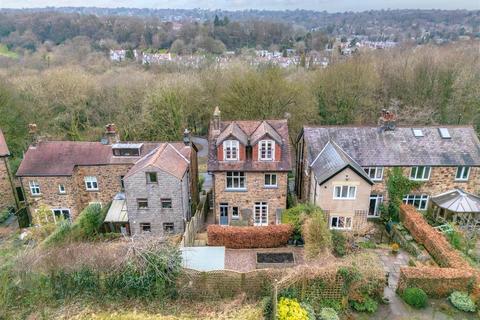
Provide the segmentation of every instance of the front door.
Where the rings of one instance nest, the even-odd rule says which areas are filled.
[[[220,225],[228,225],[228,203],[221,203],[220,206]]]
[[[267,226],[268,224],[268,206],[267,202],[256,202],[254,208],[254,225],[257,226]]]
[[[380,212],[379,207],[380,205],[383,201],[383,195],[376,195],[372,194],[370,197],[370,202],[368,216],[370,218],[376,218],[380,217]]]

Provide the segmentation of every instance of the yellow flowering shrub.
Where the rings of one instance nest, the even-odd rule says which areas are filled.
[[[284,298],[282,297],[279,301],[277,308],[277,312],[278,320],[308,320],[308,314],[306,310],[301,306],[299,302],[295,299]]]

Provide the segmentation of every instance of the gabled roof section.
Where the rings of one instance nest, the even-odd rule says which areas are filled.
[[[266,136],[268,136],[274,140],[279,144],[282,145],[283,141],[282,142],[282,138],[270,124],[266,121],[262,121],[261,123],[253,133],[250,138],[250,141],[251,145],[255,145],[259,140]]]
[[[9,156],[10,154],[5,138],[0,128],[0,157],[2,157]]]
[[[307,159],[312,162],[329,140],[335,141],[344,151],[363,167],[372,166],[414,166],[418,165],[441,166],[480,166],[480,142],[472,126],[434,126],[414,127],[422,130],[423,137],[415,137],[412,131],[412,127],[397,127],[392,131],[384,131],[377,127],[366,126],[362,127],[342,126],[306,127],[302,130],[307,149]],[[439,133],[439,127],[448,129],[451,137],[445,140]]]
[[[431,198],[432,201],[438,206],[453,212],[460,213],[480,213],[480,197],[471,194],[459,189],[454,189],[439,195]]]
[[[324,183],[341,171],[348,167],[355,171],[358,175],[365,179],[368,183],[373,184],[373,183],[361,166],[355,161],[340,147],[334,141],[328,141],[323,150],[319,153],[310,166],[315,174],[317,181],[320,185]]]
[[[233,137],[240,141],[243,145],[247,145],[248,143],[248,137],[246,134],[239,126],[236,122],[231,122],[219,135],[217,138],[216,144],[217,146],[221,144],[224,141],[231,137]]]
[[[170,174],[181,180],[190,165],[191,147],[181,143],[164,143],[141,159],[129,170],[125,177],[126,178],[146,168],[154,168]]]

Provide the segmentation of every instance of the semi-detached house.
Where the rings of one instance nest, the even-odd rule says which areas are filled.
[[[438,195],[453,189],[460,189],[473,194],[480,194],[480,142],[472,126],[432,126],[398,127],[393,123],[381,126],[363,127],[343,126],[304,127],[298,139],[296,178],[296,192],[300,200],[311,202],[319,206],[328,214],[330,227],[336,229],[361,231],[365,224],[367,218],[376,218],[380,217],[379,206],[383,201],[388,201],[387,185],[388,173],[393,167],[399,167],[405,176],[412,180],[422,182],[420,187],[403,196],[404,203],[411,204],[419,210],[425,210],[429,207],[430,197]]]

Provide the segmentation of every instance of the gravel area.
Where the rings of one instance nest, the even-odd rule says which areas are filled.
[[[225,254],[225,269],[229,270],[233,270],[241,272],[246,272],[251,271],[256,269],[256,252],[267,252],[271,253],[278,252],[293,252],[295,259],[295,263],[296,265],[304,263],[304,249],[301,247],[292,247],[288,247],[272,248],[250,249],[226,249]]]

